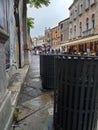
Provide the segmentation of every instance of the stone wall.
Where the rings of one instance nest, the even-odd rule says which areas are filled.
[[[4,44],[7,42],[4,40],[3,36],[2,39],[0,36],[0,40],[5,41],[5,42],[1,43],[0,41],[0,130],[7,130],[8,122],[11,112],[11,103],[10,94],[11,94],[7,89],[8,81],[6,75],[6,64],[5,60],[6,62],[5,58],[6,60],[5,55],[5,49]]]
[[[5,55],[4,44],[0,43],[0,101],[2,101],[4,94],[5,96],[5,91],[7,87],[7,83],[5,79],[6,79],[5,64],[6,66],[5,61]]]
[[[1,12],[0,19],[0,130],[7,130],[8,121],[11,113],[11,104],[10,93],[7,89],[8,81],[6,75],[6,62],[5,47],[6,42],[9,40],[9,36],[8,31],[9,31],[8,24],[8,19],[7,15],[8,17],[9,4],[9,0],[0,0],[0,14]]]

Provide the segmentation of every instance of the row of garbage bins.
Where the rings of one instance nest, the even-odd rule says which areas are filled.
[[[54,126],[55,130],[97,130],[97,122],[98,118],[97,114],[98,110],[98,64],[98,57],[75,56],[73,55],[40,55],[40,73],[42,80],[42,85],[44,89],[54,89]]]

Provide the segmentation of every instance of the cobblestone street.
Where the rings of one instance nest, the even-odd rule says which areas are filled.
[[[31,62],[28,74],[27,73],[26,79],[23,85],[22,86],[18,101],[17,108],[19,108],[19,115],[18,122],[17,124],[13,123],[11,129],[9,130],[53,130],[53,91],[47,91],[42,89],[42,86],[40,76],[39,58],[39,56],[32,56]]]

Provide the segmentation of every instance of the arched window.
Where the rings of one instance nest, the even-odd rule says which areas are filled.
[[[80,14],[81,14],[83,9],[83,5],[81,3],[80,5]]]
[[[86,31],[88,31],[89,27],[89,19],[87,17],[86,22]]]
[[[92,28],[95,28],[95,14],[93,14],[92,17]]]
[[[76,38],[76,24],[74,27],[74,38]]]
[[[86,2],[86,7],[87,9],[90,5],[90,0],[85,0]]]
[[[82,36],[82,23],[80,21],[80,36]]]
[[[88,0],[88,6],[90,6],[90,0]]]
[[[61,41],[63,41],[63,34],[61,34]]]
[[[72,39],[72,27],[70,30],[70,39]]]

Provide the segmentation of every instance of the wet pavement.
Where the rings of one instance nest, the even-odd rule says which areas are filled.
[[[10,130],[53,130],[53,91],[45,90],[42,89],[42,86],[40,76],[39,58],[39,56],[32,56],[32,62],[31,60],[30,68],[25,81],[21,89],[17,106],[18,110],[19,108],[18,118],[18,122],[17,124],[13,122],[12,126]]]

